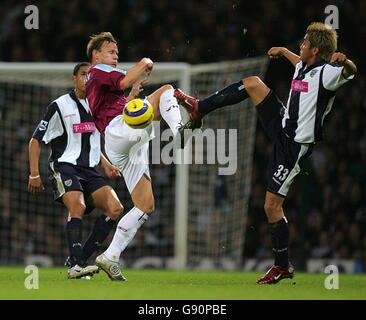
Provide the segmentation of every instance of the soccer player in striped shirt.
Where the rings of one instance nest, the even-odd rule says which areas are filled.
[[[323,23],[316,22],[309,25],[300,48],[300,56],[283,47],[273,47],[268,52],[269,58],[285,57],[292,63],[295,69],[288,100],[286,106],[281,102],[274,92],[263,83],[259,77],[253,76],[241,80],[201,100],[189,96],[179,89],[175,89],[175,96],[182,105],[190,114],[190,120],[183,128],[193,129],[200,126],[203,117],[214,110],[229,105],[235,104],[249,97],[256,108],[260,121],[273,145],[272,152],[267,169],[267,188],[264,207],[269,224],[275,260],[274,264],[262,278],[257,281],[258,284],[269,284],[276,283],[282,279],[294,277],[294,269],[289,260],[288,248],[289,238],[289,230],[288,223],[283,210],[283,203],[295,176],[299,174],[303,160],[311,154],[314,144],[322,139],[322,129],[325,116],[329,113],[332,107],[337,89],[353,77],[357,70],[356,65],[341,52],[335,52],[337,47],[337,32]]]
[[[70,213],[66,226],[66,234],[69,251],[69,257],[67,261],[68,268],[68,279],[74,279],[89,276],[98,271],[98,267],[94,265],[87,266],[86,261],[97,249],[106,238],[114,226],[116,220],[122,212],[123,207],[118,198],[116,193],[104,177],[94,169],[100,163],[108,177],[113,178],[120,176],[119,170],[111,164],[101,153],[100,134],[93,121],[86,98],[84,79],[90,64],[84,62],[76,65],[73,72],[74,90],[56,99],[49,105],[45,114],[34,133],[29,145],[29,154],[30,174],[28,184],[28,191],[34,193],[40,192],[44,189],[39,170],[39,159],[41,143],[51,144],[50,163],[50,178],[53,188],[54,200],[64,204]],[[82,247],[82,218],[95,207],[102,209],[106,213],[97,218],[92,232]]]

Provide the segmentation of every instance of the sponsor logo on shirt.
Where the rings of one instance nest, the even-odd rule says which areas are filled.
[[[73,124],[73,132],[77,134],[78,133],[91,133],[96,131],[96,127],[94,122],[83,122],[85,123]]]
[[[291,89],[295,91],[302,92],[308,92],[308,82],[306,82],[299,80],[292,80]]]

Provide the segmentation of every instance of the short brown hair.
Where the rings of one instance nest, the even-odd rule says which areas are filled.
[[[117,42],[113,36],[110,32],[101,32],[101,33],[94,35],[90,36],[90,39],[87,45],[87,56],[90,61],[92,60],[92,56],[93,50],[100,50],[104,42],[112,42],[117,44]]]
[[[323,60],[329,61],[332,53],[334,53],[337,48],[337,32],[328,25],[318,22],[313,22],[307,27],[306,34],[308,35],[308,39],[312,47],[315,47],[319,49],[319,55]]]

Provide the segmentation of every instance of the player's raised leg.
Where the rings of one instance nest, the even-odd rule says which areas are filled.
[[[201,100],[188,95],[179,89],[175,90],[174,94],[180,104],[187,110],[190,115],[190,120],[184,127],[184,129],[194,129],[201,126],[201,120],[204,116],[213,111],[220,108],[238,103],[250,97],[255,106],[261,103],[269,93],[270,89],[263,83],[259,77],[252,76],[241,80],[228,86]]]
[[[147,98],[152,105],[154,109],[154,119],[159,121],[161,117],[165,120],[175,136],[182,125],[182,119],[178,102],[174,94],[174,89],[172,85],[166,84],[155,91],[150,95]]]

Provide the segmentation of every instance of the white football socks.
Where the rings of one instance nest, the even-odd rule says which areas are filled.
[[[110,260],[115,261],[119,261],[120,255],[131,241],[142,224],[148,219],[148,215],[136,207],[133,207],[130,211],[121,218],[117,226],[112,242],[104,253],[105,256]]]
[[[178,128],[181,126],[182,122],[182,118],[179,105],[176,98],[174,96],[174,89],[169,89],[162,93],[160,97],[159,107],[161,116],[167,123],[175,136],[178,132]]]

